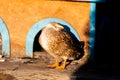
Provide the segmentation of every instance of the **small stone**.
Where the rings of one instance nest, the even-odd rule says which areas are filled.
[[[5,58],[0,58],[0,62],[5,62]]]

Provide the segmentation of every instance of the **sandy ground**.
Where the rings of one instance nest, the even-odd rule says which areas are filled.
[[[91,68],[91,65],[86,65],[88,66],[83,68],[77,69],[79,65],[77,64],[71,64],[67,66],[65,70],[53,69],[47,67],[48,64],[53,63],[54,63],[54,58],[50,56],[50,55],[45,52],[36,52],[35,54],[37,55],[36,58],[6,58],[6,61],[4,62],[0,62],[0,80],[120,80],[119,72],[116,76],[115,72],[116,74],[118,70],[112,72],[112,70],[111,68],[107,66],[106,65],[98,66],[100,65],[96,66],[93,67],[93,64]],[[100,68],[95,68],[97,67],[99,66],[99,67]],[[107,67],[105,68],[104,68],[105,66]],[[39,54],[39,59],[38,57]]]
[[[71,79],[71,75],[76,68],[77,65],[75,64],[68,65],[65,70],[53,69],[47,67],[48,64],[54,63],[55,59],[51,56],[45,52],[35,52],[34,55],[35,53],[35,58],[5,58],[6,61],[4,62],[0,62],[0,80],[69,80]]]

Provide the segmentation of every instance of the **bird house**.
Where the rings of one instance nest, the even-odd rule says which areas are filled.
[[[91,55],[94,48],[94,43],[95,25],[95,10],[96,4],[93,2],[75,1],[59,1],[33,0],[20,0],[16,1],[14,0],[10,1],[6,0],[1,0],[0,3],[1,7],[0,8],[0,30],[2,41],[2,55],[4,55],[8,57],[21,57],[26,56],[33,57],[35,46],[38,45],[36,41],[35,43],[35,38],[37,41],[37,36],[40,32],[41,29],[45,27],[45,25],[49,23],[50,22],[57,22],[62,24],[68,27],[70,31],[71,32],[72,32],[79,41],[84,41],[85,43],[85,50],[86,56]]]

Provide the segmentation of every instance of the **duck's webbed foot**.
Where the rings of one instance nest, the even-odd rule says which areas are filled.
[[[59,66],[58,58],[56,58],[56,60],[54,64],[51,64],[47,66],[50,68],[57,68],[55,67]]]
[[[56,66],[56,69],[65,69],[66,65],[66,61],[68,60],[65,59],[62,65],[58,66]]]
[[[66,59],[64,60],[62,65],[59,65],[59,62],[57,57],[56,60],[54,64],[48,65],[49,68],[53,68],[60,69],[65,69],[66,65],[66,61],[68,61]]]

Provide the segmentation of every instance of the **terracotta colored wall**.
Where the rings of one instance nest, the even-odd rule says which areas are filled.
[[[88,41],[89,41],[88,35],[86,36],[82,36],[85,35],[86,35],[86,30],[89,30],[89,26],[90,8],[90,4],[88,3],[79,2],[75,2],[57,1],[49,1],[31,0],[0,0],[0,17],[4,20],[6,25],[8,29],[10,34],[11,52],[11,56],[25,56],[25,52],[26,38],[28,32],[33,25],[39,21],[45,18],[53,17],[62,19],[66,21],[72,25],[76,30],[80,36],[81,40]]]

